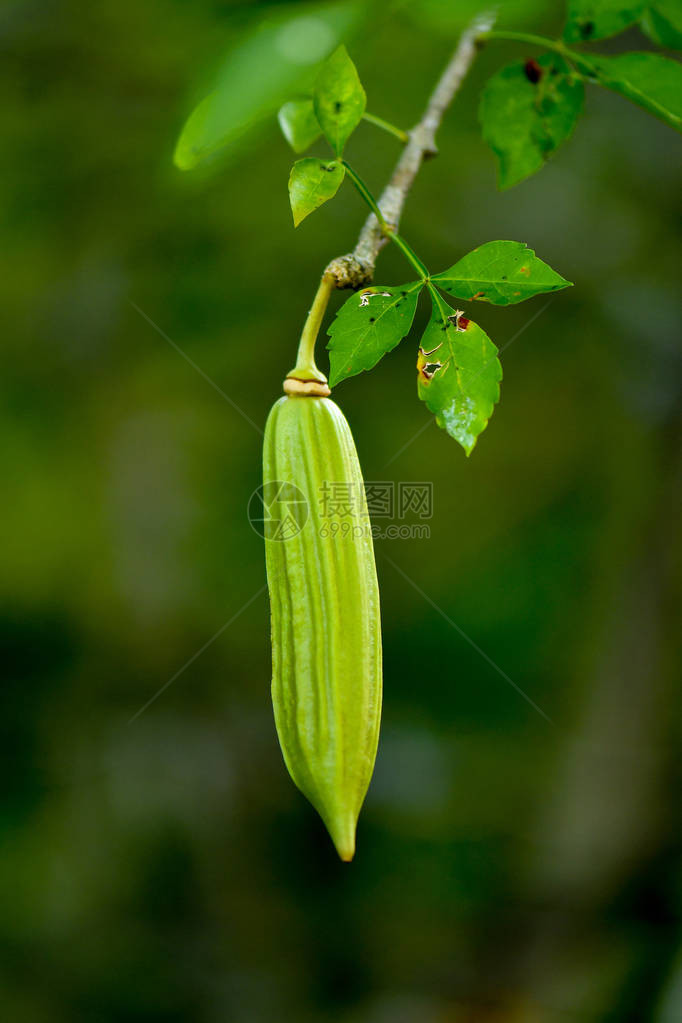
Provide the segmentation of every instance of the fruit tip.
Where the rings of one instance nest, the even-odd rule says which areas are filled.
[[[351,826],[335,833],[330,830],[330,835],[340,859],[344,862],[351,862],[355,854],[355,821]]]

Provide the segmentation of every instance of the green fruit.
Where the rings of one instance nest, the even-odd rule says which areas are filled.
[[[289,529],[266,531],[266,564],[270,596],[273,664],[272,695],[276,726],[284,759],[292,779],[321,815],[342,860],[353,859],[357,820],[372,774],[377,749],[381,709],[381,643],[379,595],[370,526],[361,471],[349,426],[337,405],[327,397],[288,395],[276,402],[267,421],[264,446],[264,493],[277,494],[277,481],[299,488],[307,503],[307,517],[303,526],[305,506],[297,502],[292,487],[283,489],[279,523],[289,522]],[[333,508],[327,499],[330,493],[351,498]]]

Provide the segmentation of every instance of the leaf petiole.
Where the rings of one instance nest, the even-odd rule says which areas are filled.
[[[431,280],[427,280],[426,285],[431,297],[433,304],[443,315],[447,309],[447,304]]]
[[[489,40],[496,40],[527,43],[531,45],[538,46],[556,53],[573,63],[579,71],[591,77],[595,74],[593,65],[581,54],[566,47],[562,41],[530,33],[511,31],[493,30],[478,35],[478,40],[485,42]]]
[[[400,249],[407,260],[416,272],[420,275],[420,279],[424,281],[428,281],[429,275],[428,269],[404,238],[396,232],[388,230],[388,236],[396,245]]]
[[[357,190],[365,202],[376,216],[381,227],[385,234],[390,234],[391,230],[384,217],[379,207],[377,202],[369,189],[362,179],[345,160],[341,160],[341,162]]]
[[[559,52],[565,52],[565,48],[562,41],[546,37],[531,33],[513,31],[495,30],[491,30],[480,34],[477,38],[482,41],[495,40],[502,40],[522,42],[547,48],[556,50]]]
[[[362,119],[380,128],[399,139],[401,142],[405,143],[409,140],[409,136],[408,132],[401,129],[382,118],[364,111]]]
[[[360,195],[375,215],[383,232],[401,251],[414,270],[419,274],[421,280],[426,280],[429,276],[429,272],[425,265],[408,244],[386,221],[376,200],[369,189],[360,177],[346,161],[342,160],[341,162]]]

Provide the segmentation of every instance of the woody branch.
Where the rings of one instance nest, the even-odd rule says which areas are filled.
[[[472,64],[478,49],[477,37],[490,30],[495,20],[495,13],[486,13],[475,18],[464,32],[429,99],[421,119],[409,133],[409,138],[388,183],[383,191],[378,204],[386,223],[393,229],[397,230],[406,199],[424,160],[437,154],[436,136],[445,112],[452,102]],[[334,259],[327,266],[324,274],[333,277],[336,288],[358,288],[371,283],[378,254],[388,239],[373,212],[365,221],[356,245],[352,252]]]

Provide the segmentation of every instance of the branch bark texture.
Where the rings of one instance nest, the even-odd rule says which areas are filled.
[[[378,203],[385,220],[391,228],[397,230],[405,201],[424,160],[437,154],[436,135],[444,114],[456,95],[477,53],[477,37],[491,29],[495,19],[494,12],[478,16],[461,35],[457,46],[432,93],[420,121],[409,133],[409,138],[388,183],[384,189]],[[389,239],[372,212],[365,222],[354,250],[331,261],[324,272],[334,277],[337,288],[358,288],[371,283],[378,254]]]

